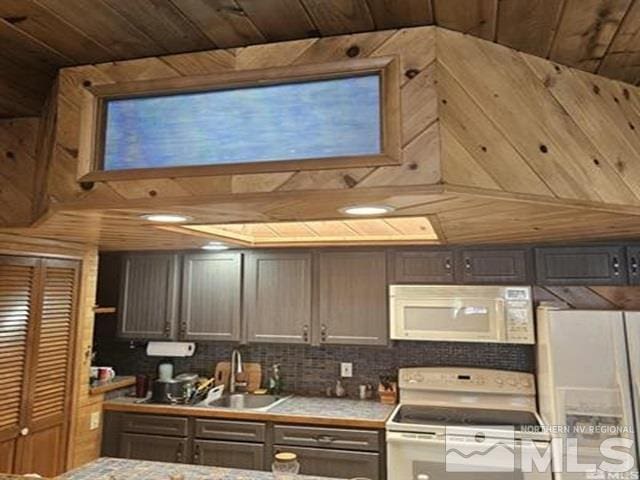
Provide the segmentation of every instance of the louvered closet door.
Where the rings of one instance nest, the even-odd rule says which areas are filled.
[[[36,270],[38,260],[26,258],[0,256],[0,386],[1,390],[0,411],[0,472],[13,472],[17,440],[25,413],[23,402],[23,383],[27,358],[27,341],[29,333],[29,320],[33,312]]]
[[[75,339],[75,323],[79,266],[78,262],[46,259],[42,261],[42,282],[43,286],[40,313],[40,320],[37,324],[32,359],[29,369],[28,434],[19,443],[19,462],[18,473],[36,473],[48,477],[62,473],[66,449],[71,391],[73,354]]]

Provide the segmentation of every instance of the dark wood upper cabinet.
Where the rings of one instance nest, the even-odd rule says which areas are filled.
[[[528,258],[529,252],[525,249],[463,249],[457,252],[456,262],[459,281],[464,284],[524,284],[529,283],[528,264]]]
[[[277,343],[309,343],[311,332],[311,299],[312,257],[311,252],[284,252],[252,252],[246,256],[245,265],[244,315],[247,328],[247,341],[252,342]]]
[[[430,284],[449,283],[454,283],[454,255],[452,250],[439,250],[418,249],[414,250],[397,250],[390,252],[389,257],[391,283],[426,283]]]
[[[119,315],[118,334],[124,338],[165,339],[172,339],[176,337],[176,320],[178,301],[179,275],[179,255],[170,253],[148,253],[143,254],[127,254],[123,260],[121,283],[121,291],[118,311]]]
[[[589,247],[570,247],[536,248],[535,253],[537,283],[541,285],[621,285],[627,283],[627,268],[625,260],[625,252],[623,247],[615,246],[591,246]]]
[[[317,323],[316,337],[322,344],[343,344],[384,345],[388,344],[386,256],[384,251],[321,251],[317,254],[316,277],[316,313]]]
[[[236,341],[240,340],[241,327],[242,257],[241,253],[206,253],[184,255],[179,338],[183,340],[225,340]]]
[[[640,285],[640,246],[633,246],[627,248],[627,255],[628,275],[629,283],[633,285]]]

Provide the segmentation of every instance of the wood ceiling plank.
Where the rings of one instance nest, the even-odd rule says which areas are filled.
[[[524,55],[510,49],[496,48],[490,44],[474,38],[443,30],[438,32],[446,41],[446,47],[438,50],[439,64],[445,67],[481,108],[559,198],[579,200],[606,201],[617,203],[637,202],[629,193],[628,189],[605,161],[599,165],[592,161],[601,156],[586,134],[563,109],[541,80],[531,75],[531,69],[523,59]],[[601,188],[592,188],[595,183]]]
[[[395,33],[392,31],[383,31],[381,32],[371,32],[348,35],[336,36],[318,39],[309,46],[304,51],[293,63],[298,64],[322,63],[349,59],[349,52],[353,47],[357,47],[359,51],[357,58],[366,58],[379,47],[385,43]]]
[[[48,10],[43,8],[33,0],[1,0],[0,5],[0,17],[12,24],[19,30],[47,45],[71,60],[75,63],[93,63],[111,60],[112,54],[107,49],[87,36],[83,33]]]
[[[212,41],[205,35],[170,2],[163,0],[137,0],[133,1],[111,0],[101,0],[113,9],[167,52],[184,52],[188,51],[210,49],[215,47]]]
[[[226,48],[266,42],[264,36],[248,18],[243,10],[235,0],[170,0],[173,4],[195,24],[219,48]]]
[[[374,30],[375,28],[374,22],[365,0],[301,0],[316,26],[318,31],[323,35],[338,35],[346,33],[360,32]]]
[[[550,50],[556,28],[559,21],[564,0],[507,0],[499,3],[497,27],[497,39],[499,43],[524,52],[546,57]]]
[[[255,45],[243,48],[236,49],[236,59],[235,68],[238,70],[267,68],[291,65],[299,58],[318,40],[316,39],[306,39],[302,40],[290,41],[284,43]]]
[[[640,1],[635,0],[624,18],[613,39],[608,50],[598,68],[597,72],[598,74],[619,79],[631,83],[637,84],[640,80]]]
[[[499,0],[433,0],[435,23],[439,26],[475,36],[489,40],[494,40],[496,29],[497,5]]]
[[[235,56],[227,50],[216,50],[212,51],[187,53],[164,56],[159,59],[166,63],[183,76],[200,75],[205,75],[225,71],[233,70],[235,66]]]
[[[588,71],[596,71],[625,15],[630,6],[632,0],[567,0],[564,9],[550,53],[549,58],[563,64],[576,67]]]
[[[304,38],[308,36],[316,36],[317,32],[306,11],[299,0],[236,0],[250,20],[264,36],[267,41],[274,42]]]
[[[70,25],[83,32],[94,41],[99,43],[113,55],[112,59],[125,59],[149,56],[166,52],[164,49],[108,5],[100,0],[33,0],[41,7],[48,10]]]
[[[376,28],[381,29],[386,29],[425,25],[433,24],[433,13],[431,4],[431,0],[367,0]]]

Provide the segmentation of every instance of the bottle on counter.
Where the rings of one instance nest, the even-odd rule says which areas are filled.
[[[336,397],[344,397],[346,393],[344,386],[342,384],[341,380],[337,380],[336,382],[335,391]]]
[[[275,395],[280,395],[283,390],[283,383],[280,372],[280,364],[277,363],[273,365],[271,377],[269,378],[268,385],[268,389],[270,394]]]

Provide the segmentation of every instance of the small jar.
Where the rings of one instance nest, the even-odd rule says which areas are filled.
[[[279,452],[274,455],[274,461],[272,465],[272,471],[276,479],[281,480],[285,480],[294,479],[299,472],[300,466],[295,453],[287,452]]]

